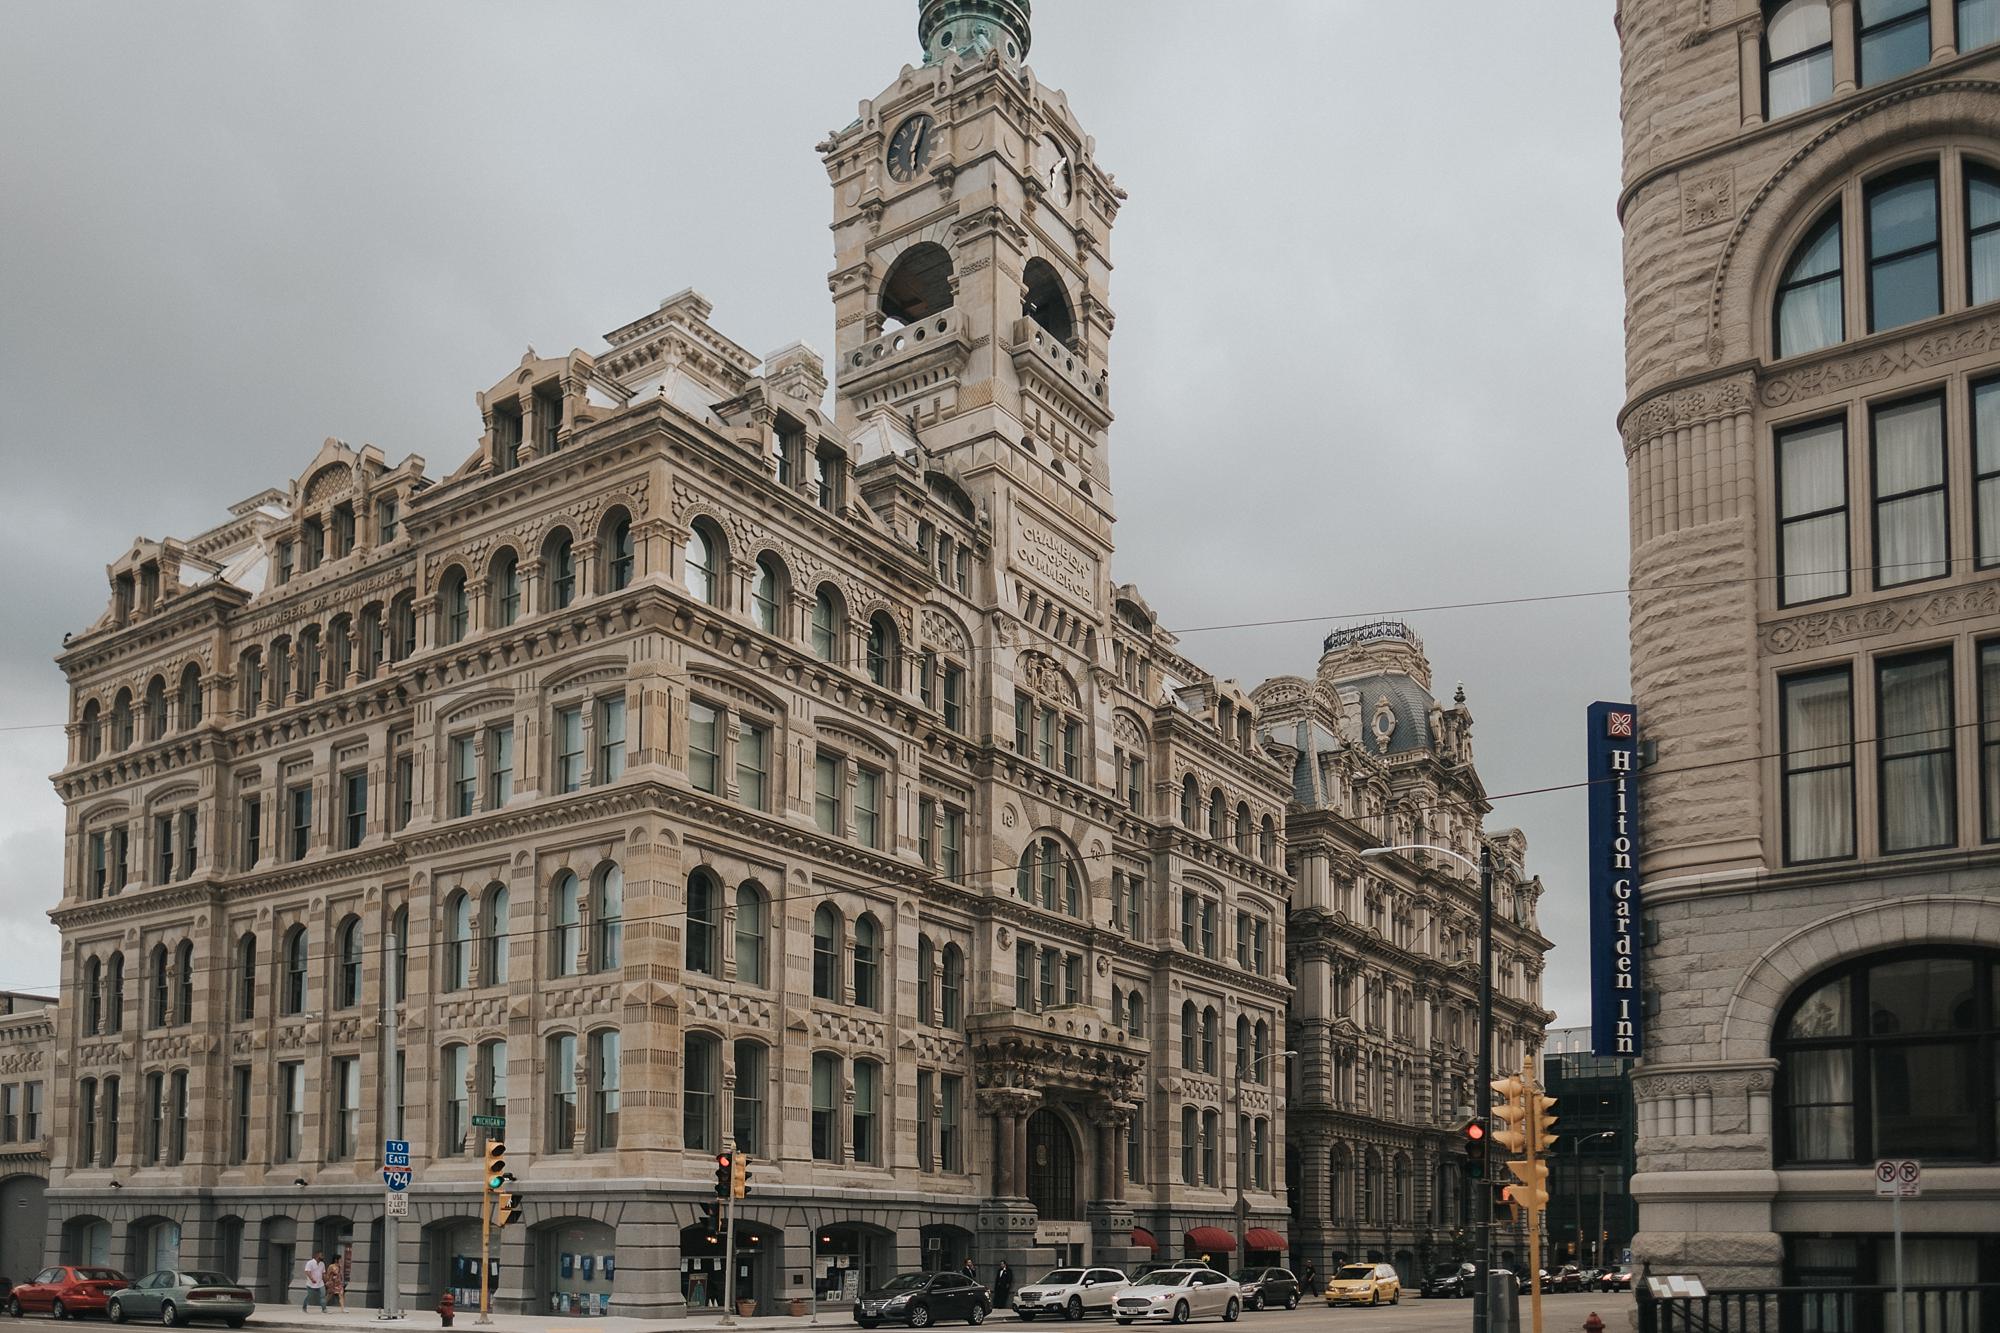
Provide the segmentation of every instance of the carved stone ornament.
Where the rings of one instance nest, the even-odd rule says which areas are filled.
[[[1849,609],[1824,611],[1795,617],[1765,626],[1759,633],[1761,647],[1767,654],[1780,655],[1891,634],[1909,629],[1989,619],[2000,614],[2000,579],[1983,583]]]
[[[1680,428],[1747,412],[1752,406],[1752,377],[1745,373],[1701,384],[1676,389],[1648,398],[1628,413],[1623,424],[1624,443],[1628,453],[1648,440]]]
[[[1683,180],[1681,188],[1682,230],[1687,233],[1728,221],[1732,215],[1732,174],[1727,169],[1690,180]]]

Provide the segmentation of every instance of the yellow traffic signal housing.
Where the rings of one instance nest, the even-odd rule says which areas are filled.
[[[1540,1160],[1510,1160],[1506,1165],[1519,1183],[1509,1187],[1506,1192],[1509,1199],[1529,1212],[1540,1212],[1546,1205],[1549,1197],[1547,1189],[1548,1165]]]
[[[746,1181],[748,1161],[740,1151],[732,1156],[730,1167],[730,1196],[735,1199],[744,1199],[749,1192]]]
[[[1505,1127],[1493,1130],[1492,1139],[1513,1153],[1527,1153],[1529,1143],[1527,1122],[1529,1111],[1524,1098],[1526,1087],[1517,1075],[1491,1081],[1490,1086],[1495,1096],[1491,1115]]]
[[[1558,1136],[1552,1132],[1557,1120],[1554,1110],[1557,1099],[1536,1092],[1527,1096],[1527,1121],[1535,1156],[1545,1155],[1558,1140]]]
[[[493,1219],[493,1226],[504,1226],[520,1218],[522,1211],[519,1195],[511,1192],[501,1191],[495,1196]]]
[[[497,1139],[487,1139],[485,1153],[486,1163],[486,1189],[494,1191],[500,1190],[505,1183],[506,1167],[504,1141]]]

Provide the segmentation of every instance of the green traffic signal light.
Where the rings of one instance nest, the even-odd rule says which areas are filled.
[[[506,1181],[505,1141],[489,1138],[486,1142],[486,1189],[496,1191],[502,1189]]]

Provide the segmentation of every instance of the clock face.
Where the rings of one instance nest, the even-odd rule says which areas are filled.
[[[931,157],[934,137],[934,121],[929,114],[920,113],[905,120],[892,136],[888,151],[888,165],[891,176],[900,181],[907,181],[926,167]]]
[[[1059,207],[1066,207],[1070,202],[1073,191],[1073,169],[1070,161],[1060,145],[1051,135],[1044,138],[1043,167],[1043,177],[1047,194]]]

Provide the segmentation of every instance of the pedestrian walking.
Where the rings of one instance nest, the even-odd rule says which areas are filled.
[[[313,1301],[317,1298],[321,1314],[326,1311],[326,1284],[327,1269],[322,1252],[316,1250],[303,1266],[306,1287],[301,1307],[302,1312],[310,1308]]]
[[[1004,1259],[999,1264],[993,1287],[993,1303],[996,1308],[1009,1306],[1014,1282],[1010,1267]]]
[[[976,1270],[973,1259],[969,1256],[963,1262],[961,1270],[963,1276],[976,1281],[977,1277]]]
[[[346,1280],[345,1266],[340,1258],[337,1257],[328,1264],[326,1285],[328,1298],[339,1306],[340,1311],[345,1312]]]
[[[1304,1265],[1300,1274],[1303,1293],[1309,1295],[1319,1295],[1315,1286],[1316,1270],[1312,1262],[1308,1261]]]

